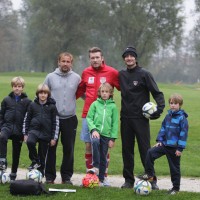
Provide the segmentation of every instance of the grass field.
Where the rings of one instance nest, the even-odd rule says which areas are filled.
[[[173,93],[178,93],[182,94],[184,101],[183,109],[189,114],[189,134],[187,148],[184,150],[181,162],[181,171],[183,176],[199,177],[199,169],[200,157],[197,152],[200,147],[200,139],[199,135],[200,129],[200,117],[199,113],[200,91],[200,85],[169,84],[160,84],[159,85],[160,90],[164,93],[166,101],[166,107],[161,118],[151,122],[151,140],[152,146],[155,142],[155,139],[160,128],[163,119],[169,107],[168,104],[168,97]],[[19,73],[0,73],[0,102],[11,90],[10,81],[15,76],[22,76],[26,82],[25,91],[28,95],[30,99],[34,99],[36,89],[37,85],[43,82],[46,74],[40,73]],[[94,199],[93,195],[95,191],[95,198],[104,199],[119,199],[134,198],[133,191],[128,190],[125,192],[121,190],[112,188],[112,189],[103,188],[108,196],[108,198],[101,193],[101,189],[93,190],[81,190],[80,193],[72,194],[68,194],[67,197],[60,193],[47,198],[57,198],[62,199],[66,198],[71,199]],[[83,106],[83,100],[79,99],[77,102],[77,115],[79,120],[75,150],[75,159],[74,170],[75,172],[85,173],[84,150],[84,145],[82,141],[80,141],[81,119],[81,114]],[[109,169],[109,174],[122,174],[122,164],[121,147],[120,132],[119,137],[114,148],[110,151],[111,159]],[[169,168],[165,156],[155,162],[155,168],[158,175],[165,175],[169,176]],[[23,145],[23,148],[20,160],[20,168],[26,168],[30,163],[28,156],[28,151],[26,145]],[[135,174],[143,173],[143,171],[136,143],[135,154]],[[179,196],[180,199],[199,199],[200,195],[195,193],[188,193],[182,192]],[[9,188],[6,186],[0,186],[0,199],[13,199],[10,195],[5,197],[9,191],[5,191]],[[147,199],[151,197],[151,199],[166,199],[165,195],[163,191],[153,192]],[[57,170],[59,170],[62,156],[62,147],[60,142],[57,149]],[[116,90],[114,97],[120,111],[120,93]],[[9,140],[8,149],[8,163],[11,164],[11,144]],[[170,199],[173,197],[168,197],[166,198]],[[62,187],[61,185],[56,187]],[[136,197],[140,199],[141,197]],[[30,198],[34,199],[35,197]]]

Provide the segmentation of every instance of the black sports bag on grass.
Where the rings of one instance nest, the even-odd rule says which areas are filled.
[[[49,193],[45,188],[44,184],[43,183],[39,183],[33,180],[16,180],[10,183],[10,193],[13,195],[41,195],[43,193],[49,194]]]

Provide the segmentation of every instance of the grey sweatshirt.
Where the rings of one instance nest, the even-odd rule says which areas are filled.
[[[76,113],[76,91],[77,89],[81,79],[79,75],[71,70],[69,72],[65,73],[61,72],[59,68],[55,68],[57,69],[53,72],[48,74],[45,79],[44,83],[47,84],[50,89],[51,93],[51,97],[55,99],[59,117],[60,119],[64,119],[69,118],[75,115]]]

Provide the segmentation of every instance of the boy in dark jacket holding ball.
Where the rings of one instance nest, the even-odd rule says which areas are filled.
[[[31,103],[24,121],[24,127],[23,131],[24,135],[24,140],[27,144],[29,151],[29,157],[32,162],[28,169],[30,170],[34,169],[38,169],[44,177],[44,171],[46,163],[45,163],[48,151],[48,147],[55,145],[58,138],[59,128],[59,120],[57,114],[56,104],[55,100],[50,97],[51,95],[50,91],[47,85],[43,84],[40,84],[37,89],[35,101]],[[37,141],[39,143],[38,147],[38,151],[37,153],[36,145]]]

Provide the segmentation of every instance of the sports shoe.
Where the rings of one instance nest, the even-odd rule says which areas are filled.
[[[153,178],[155,177],[149,175],[145,173],[146,174],[138,175],[137,178],[143,180],[147,180],[151,182],[153,182]]]
[[[150,182],[152,187],[152,190],[159,190],[159,188],[156,182],[157,181],[152,181],[154,182]]]
[[[99,169],[94,167],[90,169],[87,171],[87,173],[94,174],[98,175],[99,173]]]
[[[102,187],[110,187],[111,186],[106,176],[102,182],[100,179],[99,184],[99,186]]]
[[[37,169],[42,165],[40,163],[32,162],[32,164],[26,169],[30,170]]]
[[[54,181],[52,180],[46,180],[45,183],[48,184],[54,184]]]
[[[10,173],[10,180],[13,181],[16,179],[17,175],[16,173]]]
[[[122,189],[126,189],[127,188],[133,189],[134,183],[129,182],[125,181],[125,182],[121,187]]]
[[[105,177],[103,183],[104,186],[106,187],[110,187],[111,186],[110,182],[109,182],[107,177]]]
[[[179,191],[172,188],[173,189],[171,189],[166,193],[170,195],[175,195],[179,193]]]
[[[73,185],[72,181],[70,180],[69,180],[62,181],[62,184]]]
[[[0,158],[0,170],[6,171],[5,170],[7,169],[7,162],[6,158]]]

